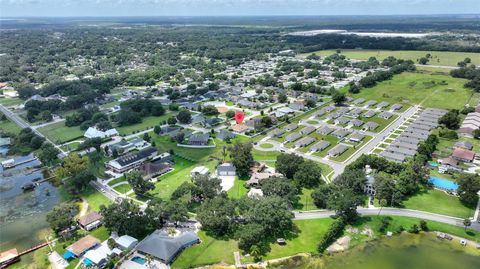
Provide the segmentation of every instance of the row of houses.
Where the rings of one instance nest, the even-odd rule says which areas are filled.
[[[409,157],[413,157],[416,153],[420,143],[428,138],[430,131],[438,126],[438,120],[447,113],[447,110],[441,109],[428,108],[423,110],[416,120],[401,133],[384,151],[380,153],[380,156],[393,161],[402,162]]]
[[[462,136],[473,137],[473,132],[476,130],[480,129],[480,105],[478,105],[475,112],[472,112],[468,114],[467,115],[463,121],[459,129],[458,130],[458,134]]]

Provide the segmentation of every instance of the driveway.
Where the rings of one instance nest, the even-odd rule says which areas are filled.
[[[231,189],[234,186],[235,176],[218,176],[219,179],[221,179],[221,183],[222,189],[223,191],[227,191]]]

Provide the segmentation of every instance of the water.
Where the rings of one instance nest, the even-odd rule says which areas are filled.
[[[40,169],[36,168],[40,163],[37,161],[33,161],[12,169],[0,171],[0,251],[15,248],[20,252],[45,241],[45,236],[49,235],[49,226],[45,219],[46,215],[59,201],[59,196],[56,188],[48,182],[44,182],[31,191],[24,192],[21,187],[35,179],[44,179],[44,174]],[[33,254],[22,256],[22,263],[27,263],[32,260]]]
[[[455,191],[457,190],[459,186],[455,182],[448,180],[432,176],[430,176],[429,181],[432,184],[436,187],[442,189],[451,191]]]
[[[476,269],[480,268],[480,251],[471,247],[462,247],[457,240],[448,241],[437,239],[433,234],[420,234],[416,235],[408,234],[399,236],[395,236],[391,238],[384,238],[366,243],[344,253],[337,254],[320,258],[306,258],[291,260],[280,265],[268,268],[275,269],[346,269],[424,269],[428,268],[443,269]]]

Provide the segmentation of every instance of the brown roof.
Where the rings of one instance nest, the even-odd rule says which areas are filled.
[[[85,226],[90,224],[98,220],[100,220],[103,218],[99,213],[95,212],[91,212],[81,217],[79,217],[78,222],[80,225]]]
[[[90,235],[87,235],[74,243],[67,248],[67,250],[71,252],[77,256],[78,257],[91,248],[100,243],[100,241],[96,238]]]
[[[226,113],[229,109],[225,107],[217,107],[218,112],[221,113]]]
[[[476,154],[472,151],[460,148],[455,148],[452,154],[452,157],[459,159],[468,160],[472,161],[474,159],[475,155]]]
[[[18,252],[16,248],[14,248],[5,251],[1,253],[0,254],[0,263],[2,263],[8,261],[17,257],[18,256]]]
[[[236,125],[235,125],[232,127],[233,131],[240,133],[245,131],[249,129],[249,127],[243,124],[238,124]]]
[[[446,157],[448,158],[441,159],[440,162],[441,164],[445,165],[456,166],[458,163],[458,161],[450,157]]]

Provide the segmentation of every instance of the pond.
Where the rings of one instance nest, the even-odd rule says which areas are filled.
[[[280,265],[268,267],[272,269],[291,269],[295,268],[302,269],[395,269],[424,269],[428,268],[443,269],[451,269],[456,268],[469,269],[480,268],[480,250],[469,247],[461,247],[458,240],[446,241],[438,239],[432,234],[405,234],[400,236],[395,236],[391,238],[384,238],[366,243],[344,253],[336,254],[319,258],[302,258],[291,260]]]
[[[23,191],[22,186],[33,181],[44,179],[44,173],[41,169],[35,168],[41,164],[37,161],[33,161],[11,169],[0,172],[0,251],[4,251],[15,247],[20,252],[33,246],[45,241],[45,236],[49,235],[49,226],[45,218],[47,213],[58,203],[59,199],[58,191],[53,185],[48,182],[41,183],[35,189],[28,191]],[[22,257],[22,263],[28,264],[32,257],[32,253]]]

